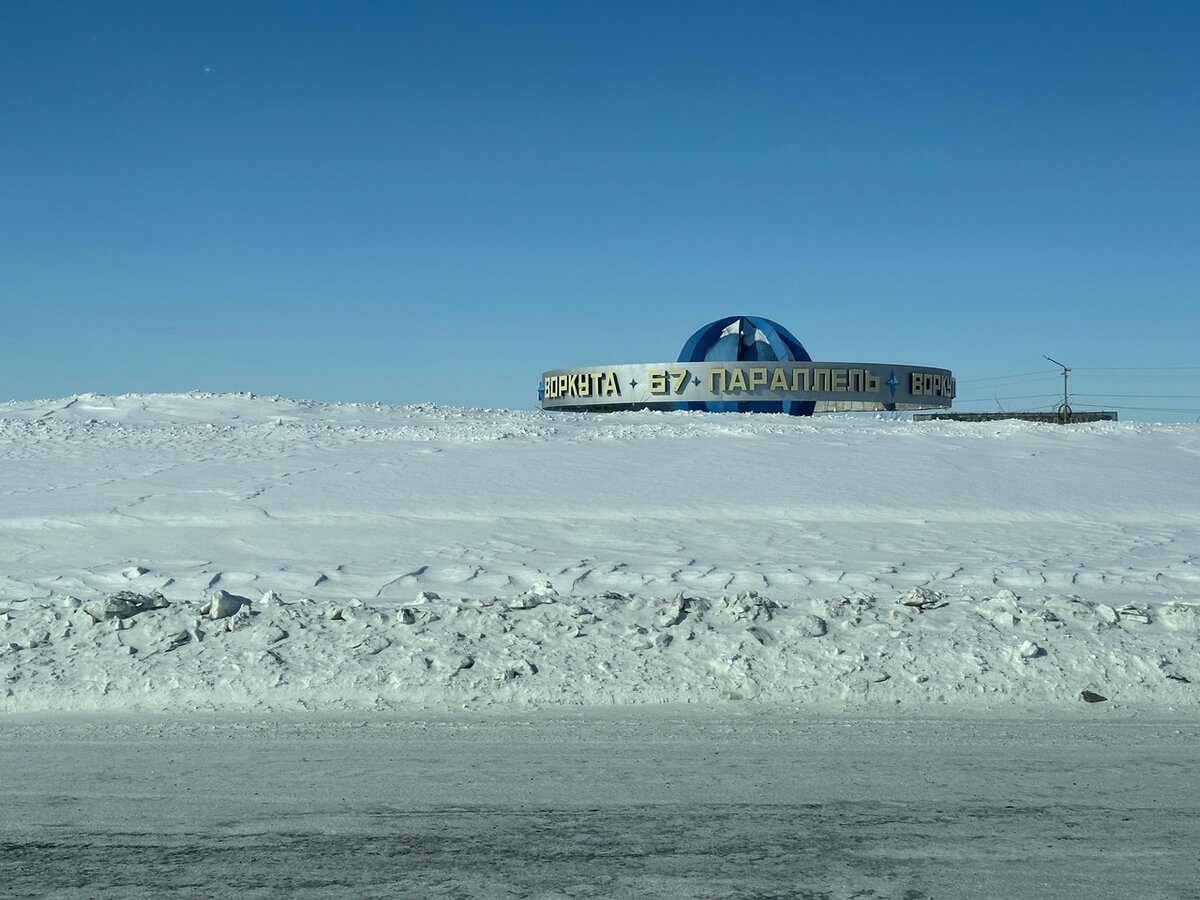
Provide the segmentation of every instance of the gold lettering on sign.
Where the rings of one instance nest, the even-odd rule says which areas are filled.
[[[697,388],[694,395],[719,395],[746,391],[764,400],[767,392],[793,396],[797,400],[805,394],[826,393],[868,395],[867,399],[895,403],[896,395],[903,399],[906,386],[911,397],[953,399],[957,392],[956,380],[948,373],[936,370],[915,370],[905,367],[905,383],[898,392],[882,392],[881,376],[869,368],[836,368],[818,363],[770,362],[763,365],[745,362],[705,369],[704,375],[695,374],[688,368],[638,369],[638,376],[646,379],[645,392],[656,397],[687,396],[692,384]],[[622,392],[617,371],[596,369],[543,376],[542,399],[560,404],[569,397],[592,401],[603,397],[620,399]]]
[[[544,399],[551,400],[567,398],[576,398],[587,399],[603,396],[621,396],[621,391],[616,372],[611,371],[575,372],[544,377],[543,388]]]
[[[952,376],[925,372],[912,372],[910,376],[910,392],[915,396],[935,396],[953,399],[956,395],[956,383]]]

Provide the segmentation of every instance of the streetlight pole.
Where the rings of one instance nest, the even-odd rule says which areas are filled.
[[[1070,370],[1067,366],[1047,356],[1043,356],[1049,361],[1063,369],[1063,400],[1058,410],[1060,421],[1064,423],[1070,422],[1071,418],[1071,409],[1069,405],[1068,390],[1068,374]]]

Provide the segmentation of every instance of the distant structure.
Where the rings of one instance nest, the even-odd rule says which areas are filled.
[[[1095,411],[1083,412],[1071,410],[1068,406],[1065,413],[1061,407],[1053,412],[966,412],[914,414],[914,421],[944,420],[970,422],[982,422],[1006,420],[1017,420],[1058,424],[1073,424],[1103,421],[1118,421],[1117,411]]]
[[[914,415],[914,421],[945,420],[972,422],[982,422],[1004,420],[1017,420],[1058,424],[1071,424],[1104,421],[1118,421],[1118,414],[1114,411],[1101,411],[1081,412],[1073,410],[1069,401],[1068,378],[1071,368],[1047,355],[1042,357],[1062,369],[1063,385],[1063,399],[1053,412],[971,412],[920,414]]]
[[[794,416],[811,416],[815,412],[850,411],[883,411],[950,408],[956,391],[955,380],[948,369],[896,364],[814,361],[799,340],[783,326],[763,317],[743,315],[722,318],[701,327],[686,341],[675,363],[648,363],[556,369],[544,372],[538,387],[538,401],[545,410],[596,412],[637,409],[781,413]]]

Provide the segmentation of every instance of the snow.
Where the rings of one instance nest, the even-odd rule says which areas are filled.
[[[1105,696],[1102,707],[1196,711],[1200,679],[1200,430],[1198,426],[1113,423],[1060,427],[1014,422],[975,424],[841,417],[798,420],[779,416],[631,413],[592,416],[440,407],[322,404],[268,396],[199,394],[94,396],[0,404],[0,710],[7,712],[387,710],[733,703],[846,711],[1083,709],[1083,691]]]
[[[1200,635],[1200,427],[1113,423],[1081,426],[655,413],[588,416],[495,410],[322,404],[256,395],[92,395],[0,405],[0,762],[6,785],[0,816],[0,895],[108,897],[207,896],[770,897],[1182,897],[1197,883],[1197,642]]]

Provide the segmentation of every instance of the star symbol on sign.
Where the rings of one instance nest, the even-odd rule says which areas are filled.
[[[693,375],[692,384],[695,386],[699,386],[701,383],[698,377],[694,376]]]
[[[635,379],[631,379],[630,383],[629,384],[631,388],[636,388],[636,387],[638,383]]]
[[[889,387],[891,394],[894,398],[899,382],[894,371],[893,371],[885,384]]]

